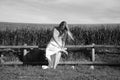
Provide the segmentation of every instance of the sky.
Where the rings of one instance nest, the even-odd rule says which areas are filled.
[[[120,0],[0,0],[0,22],[12,22],[37,23],[60,23],[61,21],[65,21],[71,24],[81,24],[81,23],[85,24],[104,23],[120,23]]]

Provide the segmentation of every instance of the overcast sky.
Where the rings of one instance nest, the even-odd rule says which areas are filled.
[[[33,23],[59,23],[64,20],[68,22],[69,23],[89,23],[120,23],[120,0],[0,0],[0,21],[12,22],[16,22]]]

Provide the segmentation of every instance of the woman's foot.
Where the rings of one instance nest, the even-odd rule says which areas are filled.
[[[43,64],[42,69],[49,69],[49,66],[44,65]]]

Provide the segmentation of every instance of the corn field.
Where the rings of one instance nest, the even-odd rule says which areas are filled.
[[[57,24],[30,24],[14,23],[0,23],[0,45],[23,45],[25,43],[29,45],[43,45],[47,44],[52,36],[52,28],[55,26],[57,26]],[[69,26],[71,31],[73,34],[75,41],[73,41],[67,40],[67,44],[77,45],[79,44],[83,44],[83,45],[95,43],[96,44],[103,44],[116,45],[120,45],[120,25],[118,24],[77,24],[70,24]]]

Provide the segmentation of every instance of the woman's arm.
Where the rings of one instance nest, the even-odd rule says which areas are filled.
[[[73,40],[74,40],[73,36],[68,27],[68,25],[66,25],[67,33],[69,37]]]
[[[68,36],[73,40],[74,40],[72,33],[69,31],[67,31]]]

